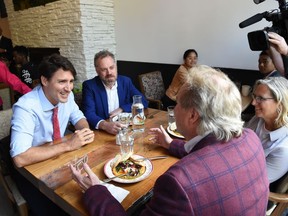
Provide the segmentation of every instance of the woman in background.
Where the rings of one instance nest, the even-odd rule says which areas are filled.
[[[186,75],[187,76],[189,72],[188,71],[197,64],[198,58],[198,54],[196,50],[192,49],[187,49],[189,50],[186,50],[183,56],[183,62],[180,66],[176,72],[170,85],[166,91],[165,95],[162,99],[163,104],[165,110],[168,106],[175,105],[176,105],[176,97],[179,90],[181,86],[185,83],[186,79]]]
[[[288,172],[288,167],[288,80],[283,77],[272,77],[264,79],[256,81],[253,91],[252,97],[253,97],[252,105],[255,106],[255,116],[248,122],[246,126],[254,131],[260,139],[266,156],[266,165],[269,181],[271,183],[279,179]]]

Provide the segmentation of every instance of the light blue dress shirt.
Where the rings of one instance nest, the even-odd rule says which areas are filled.
[[[258,117],[254,116],[245,126],[253,130],[257,134],[261,141],[264,151],[266,158],[266,164],[269,181],[271,183],[275,181],[284,175],[288,170],[288,127],[284,126],[274,131],[268,131],[265,127],[265,123],[263,119]]]
[[[11,122],[12,129],[11,134],[10,153],[12,157],[24,152],[33,146],[38,146],[48,142],[52,141],[53,130],[52,117],[54,105],[52,105],[46,97],[41,86],[39,85],[30,92],[21,97],[13,107],[13,114]],[[61,103],[57,104],[58,108],[58,117],[61,137],[63,137],[69,121],[74,125],[81,119],[85,118],[83,114],[75,102],[73,93],[70,93],[67,103]]]

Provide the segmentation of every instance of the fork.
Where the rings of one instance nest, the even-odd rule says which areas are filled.
[[[121,177],[128,175],[128,173],[123,173],[125,174],[119,174],[121,175],[114,176],[110,178],[103,179],[102,182],[107,183],[111,181],[116,178]]]
[[[164,156],[159,156],[145,157],[134,159],[133,160],[137,161],[152,160],[164,159],[168,157],[169,156],[162,155]]]

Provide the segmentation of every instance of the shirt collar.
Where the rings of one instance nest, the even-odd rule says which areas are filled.
[[[113,85],[111,89],[107,86],[106,86],[102,80],[101,81],[103,84],[106,90],[113,90],[118,87],[117,80],[116,80],[114,85]]]
[[[271,76],[273,75],[271,74],[273,74],[278,70],[273,70],[273,71],[269,73],[269,74],[264,77],[267,78]]]
[[[288,135],[288,127],[284,126],[281,127],[274,131],[269,131],[269,136],[271,141],[276,141],[276,140],[286,136]]]
[[[55,107],[47,98],[44,93],[42,86],[38,86],[34,88],[36,89],[34,90],[37,90],[39,95],[39,99],[40,99],[43,110],[43,111],[47,111],[51,110]]]
[[[191,152],[191,151],[199,142],[200,141],[209,134],[210,134],[210,131],[207,132],[202,135],[198,135],[195,137],[191,139],[187,142],[184,145],[185,150],[187,153]]]

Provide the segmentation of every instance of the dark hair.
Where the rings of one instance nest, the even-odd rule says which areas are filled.
[[[43,59],[39,65],[38,69],[40,77],[43,76],[49,80],[51,79],[55,72],[59,70],[59,69],[63,69],[65,71],[70,71],[75,79],[76,75],[76,71],[74,67],[70,61],[67,58],[55,53],[49,56],[43,58]]]
[[[13,49],[13,51],[17,52],[19,55],[23,55],[27,58],[29,55],[29,51],[27,47],[23,46],[15,46]]]
[[[261,53],[259,55],[259,56],[266,55],[270,57],[270,55],[268,51],[269,50],[265,50],[261,51]]]
[[[198,54],[196,50],[194,49],[189,49],[185,51],[183,57],[184,61],[192,51],[193,52],[197,55],[195,56],[198,57]]]
[[[115,57],[114,54],[107,50],[103,50],[95,54],[94,59],[94,64],[96,67],[96,61],[99,59],[101,59],[109,56],[110,57],[115,61]]]

